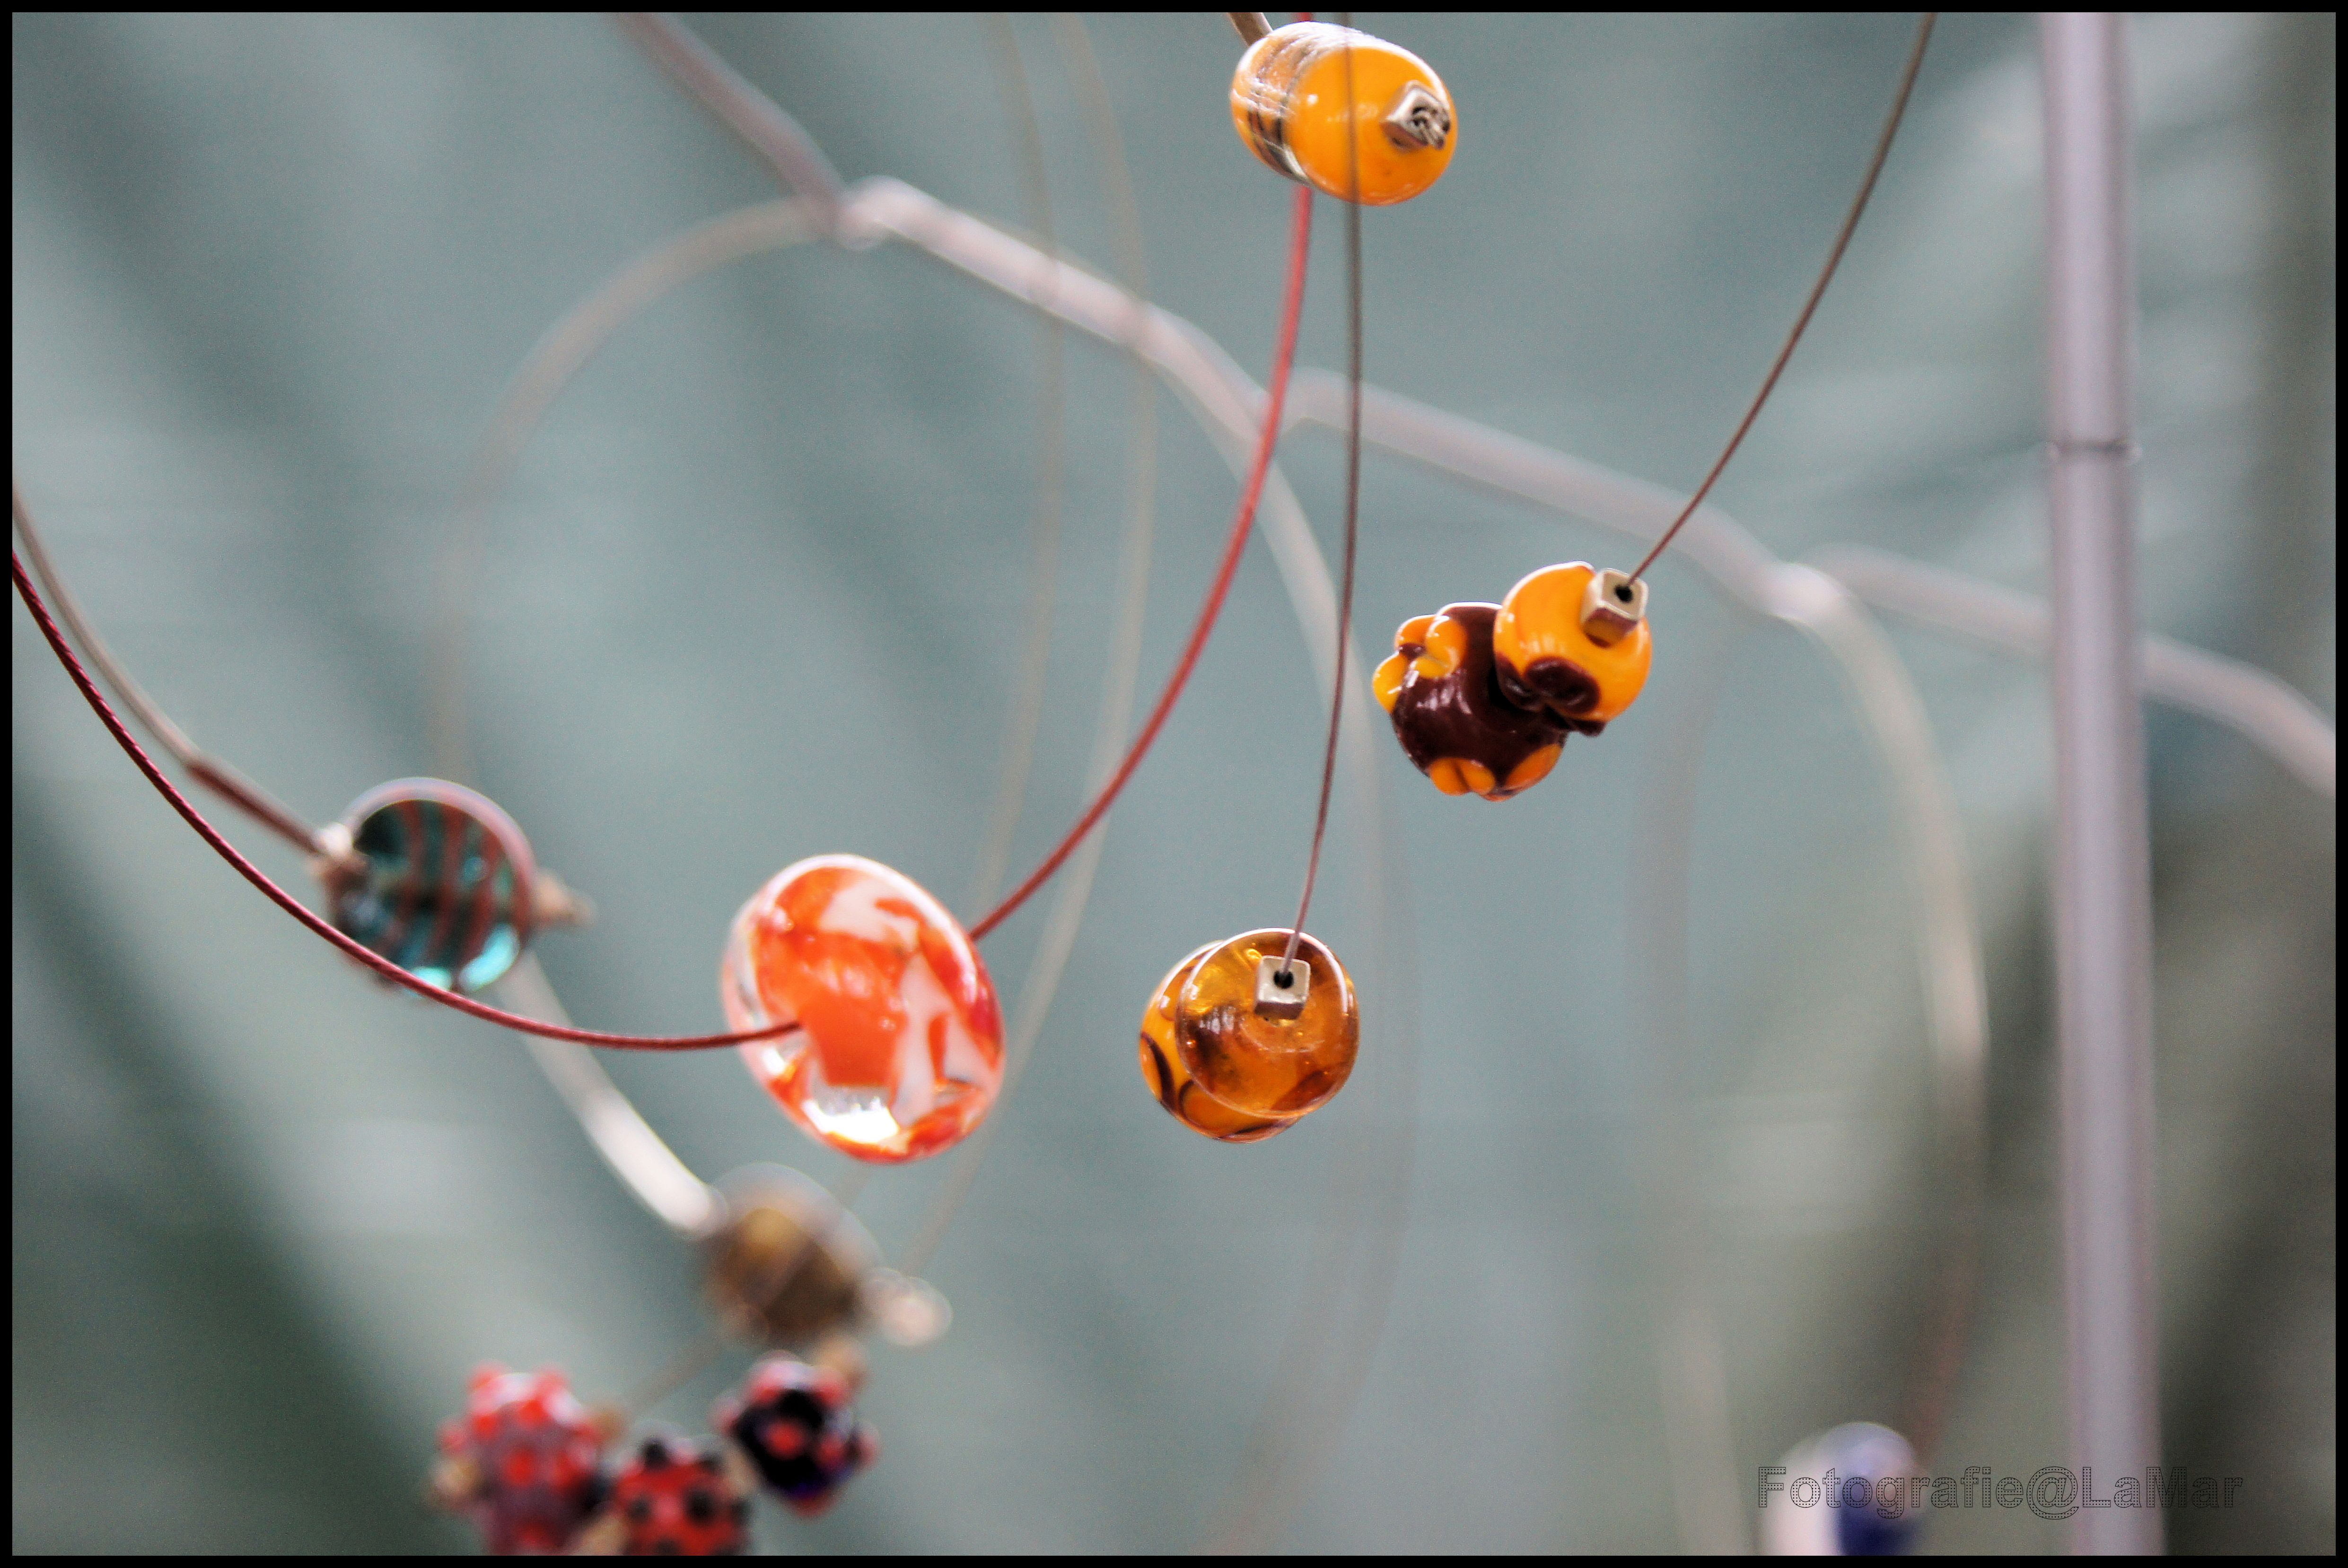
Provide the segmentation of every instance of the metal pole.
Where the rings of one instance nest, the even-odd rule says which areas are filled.
[[[2143,1481],[2158,1457],[2150,1014],[2150,899],[2140,671],[2135,605],[2131,416],[2135,304],[2129,190],[2130,138],[2123,16],[2052,12],[2041,15],[2046,166],[2046,333],[2057,796],[2054,906],[2070,1443],[2081,1491],[2071,1539],[2075,1553],[2137,1553],[2162,1550],[2162,1522],[2156,1508],[2113,1506],[2115,1485],[2124,1474]]]

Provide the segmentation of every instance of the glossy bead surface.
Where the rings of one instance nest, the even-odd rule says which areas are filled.
[[[1141,1020],[1138,1054],[1141,1075],[1153,1096],[1176,1121],[1206,1137],[1230,1143],[1251,1143],[1271,1138],[1293,1123],[1295,1117],[1272,1118],[1241,1112],[1214,1099],[1194,1080],[1183,1061],[1177,1040],[1176,1020],[1178,1000],[1194,968],[1219,948],[1217,944],[1207,944],[1171,968],[1151,998]]]
[[[711,1421],[736,1445],[767,1485],[798,1513],[813,1516],[829,1506],[842,1483],[878,1458],[878,1441],[870,1428],[857,1421],[850,1402],[853,1393],[848,1378],[832,1368],[812,1366],[788,1356],[772,1356],[758,1362],[741,1389],[714,1405]]]
[[[457,784],[433,779],[403,779],[374,788],[353,804],[339,825],[349,835],[351,854],[322,866],[330,920],[339,930],[416,976],[441,988],[469,994],[489,985],[510,968],[531,936],[535,867],[529,844],[514,821],[486,797]]]
[[[1171,1003],[1176,1059],[1197,1090],[1245,1118],[1290,1122],[1323,1105],[1343,1087],[1353,1068],[1360,1037],[1357,1001],[1348,975],[1328,949],[1307,933],[1299,943],[1296,959],[1310,967],[1307,995],[1300,1014],[1288,1018],[1266,1012],[1258,1003],[1259,971],[1265,958],[1280,959],[1291,935],[1285,928],[1244,933],[1208,950],[1189,963]]]
[[[1853,1421],[1815,1436],[1787,1452],[1761,1510],[1761,1544],[1765,1553],[1787,1555],[1903,1555],[1913,1549],[1924,1515],[1902,1485],[1894,1496],[1881,1482],[1915,1476],[1920,1467],[1910,1444],[1895,1430],[1875,1423]]]
[[[1374,671],[1373,687],[1406,755],[1445,794],[1474,794],[1494,801],[1509,799],[1546,777],[1560,757],[1570,726],[1547,712],[1522,709],[1507,701],[1494,678],[1493,627],[1499,610],[1490,604],[1461,603],[1446,606],[1440,614],[1406,620],[1395,634],[1395,651]]]
[[[1548,567],[1529,574],[1510,589],[1491,633],[1495,669],[1501,692],[1516,705],[1546,712],[1561,723],[1595,733],[1590,726],[1612,721],[1633,703],[1647,679],[1652,652],[1652,637],[1643,615],[1623,639],[1609,646],[1594,641],[1585,630],[1581,615],[1585,593],[1596,571],[1588,563],[1574,562]]]
[[[620,1554],[725,1555],[743,1553],[748,1543],[748,1500],[743,1481],[715,1442],[692,1440],[669,1432],[648,1436],[613,1478],[605,1511],[615,1522]]]
[[[721,998],[731,1028],[745,1031],[796,1020],[798,1031],[740,1048],[752,1071],[792,1119],[819,1141],[862,1160],[887,1163],[922,1158],[951,1146],[976,1127],[993,1102],[1002,1071],[1002,1027],[991,979],[963,930],[932,896],[908,878],[869,859],[836,854],[801,861],[776,875],[736,915],[721,964]]]
[[[491,1554],[562,1553],[600,1501],[602,1429],[570,1390],[561,1372],[512,1373],[494,1365],[479,1368],[469,1379],[465,1414],[442,1427],[439,1439],[447,1472],[460,1478],[445,1500],[471,1515]]]
[[[1271,169],[1345,200],[1354,170],[1345,146],[1349,131],[1357,150],[1361,203],[1379,207],[1406,200],[1432,185],[1447,168],[1457,144],[1456,113],[1439,77],[1410,52],[1361,32],[1323,23],[1302,22],[1277,28],[1247,48],[1231,85],[1231,113],[1241,141]],[[1347,115],[1347,43],[1351,43],[1353,112]]]

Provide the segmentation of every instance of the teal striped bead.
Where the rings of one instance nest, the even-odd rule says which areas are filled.
[[[433,779],[404,779],[380,785],[355,801],[341,820],[352,837],[353,856],[325,873],[330,918],[339,930],[415,976],[441,988],[470,995],[492,983],[510,968],[532,935],[534,864],[527,840],[510,816],[486,797],[457,784]]]

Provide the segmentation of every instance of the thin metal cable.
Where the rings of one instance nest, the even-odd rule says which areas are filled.
[[[871,1166],[859,1164],[844,1174],[831,1194],[834,1207],[821,1227],[803,1232],[796,1246],[743,1294],[762,1309],[795,1283],[802,1268],[841,1222],[849,1218],[853,1205],[871,1176]],[[722,1323],[702,1331],[635,1387],[620,1404],[631,1422],[641,1418],[720,1358],[730,1340]]]
[[[720,1194],[699,1178],[658,1134],[611,1077],[592,1050],[566,1041],[523,1035],[523,1045],[612,1173],[644,1207],[682,1238],[699,1240],[711,1235],[725,1208]],[[498,1000],[511,1010],[568,1026],[572,1021],[532,949],[525,949],[497,986]]]
[[[464,675],[486,546],[488,512],[512,478],[530,435],[572,376],[626,321],[685,281],[747,256],[772,251],[819,238],[819,231],[801,199],[785,198],[706,220],[641,255],[546,331],[500,393],[461,480],[438,553],[438,620],[432,641],[427,719],[427,743],[440,776],[463,781],[470,773]]]
[[[1043,863],[1001,904],[969,929],[972,940],[981,939],[1018,909],[1060,867],[1107,812],[1148,752],[1181,694],[1219,617],[1250,535],[1281,427],[1281,413],[1290,378],[1301,316],[1313,213],[1311,188],[1300,187],[1294,199],[1286,293],[1256,453],[1242,491],[1220,568],[1183,652],[1149,717],[1112,778]]]
[[[1220,568],[1181,657],[1144,727],[1110,780],[1043,863],[998,906],[969,927],[970,939],[980,940],[1018,909],[1057,872],[1106,814],[1146,754],[1180,696],[1217,620],[1250,534],[1272,452],[1277,445],[1301,313],[1312,214],[1310,187],[1300,187],[1293,220],[1287,292],[1261,438]],[[654,14],[623,14],[623,26],[712,111],[760,150],[787,181],[815,206],[819,186],[826,230],[836,229],[841,195],[837,178],[796,122],[726,65],[673,18]]]
[[[1754,424],[1804,333],[1837,270],[1866,208],[1902,118],[1939,13],[1921,13],[1916,36],[1900,77],[1890,109],[1859,187],[1824,266],[1786,341],[1770,367],[1759,389],[1715,463],[1678,516],[1630,576],[1635,580],[1643,576],[1700,507]]]
[[[750,85],[671,14],[620,12],[614,17],[632,40],[770,166],[782,182],[802,200],[827,235],[836,231],[843,190],[842,181],[810,136],[769,97]]]
[[[896,1266],[906,1274],[919,1275],[945,1239],[1004,1125],[1004,1107],[1031,1059],[1076,939],[1107,837],[1106,830],[1089,836],[1069,865],[1022,990],[1005,1052],[1004,1071],[994,1111],[965,1143],[927,1217]],[[1128,733],[1138,671],[1151,565],[1156,490],[1156,377],[1148,361],[1138,354],[1131,359],[1135,395],[1128,449],[1128,511],[1116,641],[1102,694],[1094,752],[1086,774],[1089,788],[1106,784]],[[1137,317],[1146,315],[1148,291],[1145,251],[1135,195],[1113,107],[1081,19],[1072,14],[1054,14],[1054,36],[1074,80],[1097,159],[1097,171],[1116,222],[1118,279],[1129,293]],[[1037,298],[1048,314],[1048,293]]]
[[[321,853],[316,832],[271,794],[226,764],[204,753],[136,682],[96,631],[55,567],[23,497],[19,479],[12,471],[12,508],[14,522],[34,571],[54,602],[57,612],[118,698],[153,738],[194,778],[306,854]]]
[[[1282,425],[1282,409],[1294,356],[1309,251],[1312,209],[1310,189],[1300,188],[1295,201],[1285,297],[1258,448],[1215,580],[1200,611],[1189,642],[1148,721],[1110,780],[1059,845],[1014,892],[969,931],[978,940],[1019,907],[1056,873],[1105,815],[1144,757],[1182,692],[1220,615],[1249,536]],[[771,1039],[794,1031],[796,1023],[759,1030],[697,1036],[648,1036],[576,1029],[512,1013],[435,988],[335,930],[246,859],[160,773],[126,729],[50,620],[41,598],[11,552],[16,583],[56,651],[100,718],[153,784],[209,844],[267,896],[316,934],[392,981],[459,1011],[528,1033],[613,1049],[658,1050],[707,1049]]]
[[[1367,1368],[1370,1348],[1383,1323],[1392,1262],[1399,1245],[1400,1225],[1388,1225],[1389,1246],[1372,1254],[1354,1332],[1332,1345],[1331,1327],[1342,1321],[1345,1286],[1355,1266],[1357,1221],[1371,1217],[1383,1195],[1400,1196],[1401,1185],[1382,1195],[1375,1156],[1394,1152],[1366,1134],[1334,1163],[1307,1284],[1280,1359],[1290,1376],[1268,1399],[1245,1451],[1250,1456],[1207,1550],[1221,1553],[1269,1551],[1283,1521],[1282,1503],[1294,1504],[1325,1457]],[[1364,337],[1359,149],[1349,122],[1346,219],[1349,406],[1344,557],[1338,610],[1330,718],[1313,839],[1298,910],[1282,959],[1282,979],[1288,979],[1310,907],[1329,815],[1344,707],[1357,559]],[[1343,52],[1349,118],[1356,101],[1351,42]],[[1340,13],[1338,25],[1351,30],[1352,13]],[[1322,1351],[1334,1350],[1324,1379]]]
[[[268,897],[317,936],[386,979],[441,1005],[519,1031],[607,1048],[654,1050],[700,1050],[773,1039],[798,1030],[795,1022],[752,1031],[699,1036],[645,1036],[582,1030],[551,1023],[480,1003],[424,981],[356,942],[316,915],[242,855],[166,777],[120,719],[65,640],[21,559],[12,550],[12,575],[17,590],[61,663],[101,722],[147,778],[201,838]]]
[[[1066,489],[1065,328],[1046,309],[1036,313],[1040,369],[1035,415],[1037,424],[1036,494],[1031,530],[1032,559],[1021,682],[1004,748],[995,800],[967,898],[968,907],[981,907],[997,893],[1025,801],[1046,695]],[[1040,128],[1012,23],[1006,14],[989,14],[987,31],[1018,158],[1022,184],[1040,256],[1038,288],[1047,292],[1057,274],[1058,248]]]
[[[1354,132],[1353,115],[1355,105],[1353,48],[1349,39],[1342,50],[1348,115],[1347,136],[1349,199],[1345,204],[1349,406],[1344,530],[1344,544],[1336,641],[1335,668],[1315,819],[1300,902],[1276,979],[1283,986],[1289,983],[1313,892],[1329,815],[1344,701],[1344,690],[1356,572],[1361,444],[1361,393],[1364,378],[1364,340],[1359,149]],[[1351,31],[1352,13],[1341,13],[1341,26]]]

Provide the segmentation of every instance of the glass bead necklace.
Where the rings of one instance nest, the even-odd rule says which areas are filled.
[[[87,699],[142,770],[211,845],[298,919],[379,973],[487,1020],[571,1042],[668,1050],[736,1043],[788,1114],[819,1140],[865,1161],[916,1159],[955,1143],[983,1118],[1001,1076],[1001,1021],[985,972],[971,946],[1045,884],[1105,814],[1171,710],[1198,660],[1236,569],[1269,466],[1300,317],[1312,194],[1298,192],[1288,289],[1263,434],[1218,576],[1172,679],[1117,772],[1054,853],[967,938],[926,892],[891,870],[854,856],[823,856],[785,869],[738,914],[726,948],[720,997],[737,1027],[732,1036],[643,1037],[575,1029],[489,1008],[467,995],[500,979],[520,957],[535,926],[583,914],[583,902],[541,876],[520,829],[485,796],[441,780],[400,780],[365,794],[343,820],[314,833],[254,786],[201,755],[141,692],[128,704],[194,776],[306,848],[326,889],[333,925],[319,921],[232,848],[144,755],[59,635],[19,561],[13,566],[19,590]],[[587,1507],[600,1493],[579,1459],[623,1430],[624,1412],[580,1414],[557,1372],[520,1377],[489,1367],[476,1374],[469,1415],[447,1431],[431,1495],[477,1516],[493,1550],[544,1549],[554,1515]],[[747,1305],[755,1313],[778,1280],[787,1291],[815,1264],[836,1263],[839,1209],[829,1224],[791,1225],[767,1282]],[[835,1444],[828,1463],[784,1494],[811,1512],[873,1450],[869,1440]],[[903,1011],[856,1007],[860,995],[920,999],[923,1015],[911,1032],[935,1069],[904,1102]],[[860,1377],[860,1358],[832,1338],[816,1352],[859,1367],[819,1378],[838,1407]],[[12,509],[42,576],[57,581],[19,489]],[[773,1358],[752,1376],[810,1397],[789,1358]],[[788,1210],[773,1204],[739,1207],[731,1217],[734,1236]],[[85,647],[105,649],[67,596],[52,588]],[[108,651],[92,657],[126,694],[139,691]],[[806,1041],[788,1056],[767,1042],[787,1034]],[[628,1473],[668,1451],[652,1441]],[[836,1311],[815,1327],[833,1328],[850,1314]]]
[[[214,848],[297,919],[383,977],[504,1027],[576,1044],[665,1050],[734,1044],[789,1117],[818,1140],[868,1163],[920,1159],[959,1143],[983,1122],[1003,1080],[1003,1021],[975,943],[1043,886],[1097,827],[1178,701],[1227,596],[1275,447],[1299,318],[1313,188],[1346,202],[1349,383],[1344,559],[1333,699],[1316,815],[1296,920],[1201,948],[1171,970],[1144,1013],[1141,1069],[1155,1098],[1193,1131],[1231,1143],[1270,1138],[1334,1096],[1350,1072],[1360,1024],[1351,981],[1333,953],[1305,933],[1334,781],[1357,555],[1362,362],[1360,210],[1416,196],[1441,175],[1457,138],[1449,96],[1417,57],[1344,27],[1304,21],[1273,31],[1253,14],[1232,14],[1250,46],[1233,80],[1232,119],[1249,150],[1299,184],[1286,299],[1261,437],[1221,565],[1172,677],[1117,769],[1042,866],[966,934],[925,890],[889,868],[854,856],[819,856],[780,871],[737,913],[720,968],[729,1035],[633,1036],[572,1028],[471,1000],[514,968],[538,927],[582,922],[590,906],[536,864],[519,827],[484,796],[443,780],[399,780],[367,792],[336,822],[314,831],[249,780],[197,749],[121,671],[64,589],[14,486],[15,526],[60,614],[133,714],[192,777],[313,856],[330,913],[323,922],[236,853],[147,757],[79,663],[17,560],[18,590],[79,690],[143,773]],[[1443,792],[1508,799],[1550,773],[1570,730],[1596,735],[1636,699],[1651,656],[1643,577],[1702,503],[1766,403],[1835,272],[1886,158],[1932,25],[1928,13],[1858,196],[1793,329],[1724,451],[1679,516],[1630,575],[1570,563],[1529,574],[1499,606],[1457,605],[1406,622],[1372,683],[1406,753]],[[795,1506],[829,1494],[875,1448],[845,1405],[861,1374],[860,1358],[829,1345],[813,1366],[780,1356],[763,1362],[720,1420],[737,1446],[713,1452],[668,1435],[653,1437],[613,1481],[600,1524],[615,1542],[649,1520],[689,1513],[699,1535],[666,1535],[639,1550],[738,1551],[744,1458]],[[611,1437],[550,1372],[525,1378],[485,1368],[464,1424],[451,1424],[438,1486],[450,1501],[482,1509],[494,1550],[547,1549],[567,1538],[549,1532],[602,1487],[596,1455]],[[778,1342],[844,1319],[837,1308],[781,1325],[773,1316],[819,1262],[851,1296],[854,1222],[788,1192],[739,1211],[790,1220],[736,1301]],[[731,119],[795,183],[811,185],[804,134],[778,111]],[[698,94],[690,51],[654,47],[666,18],[631,17],[627,25]]]

